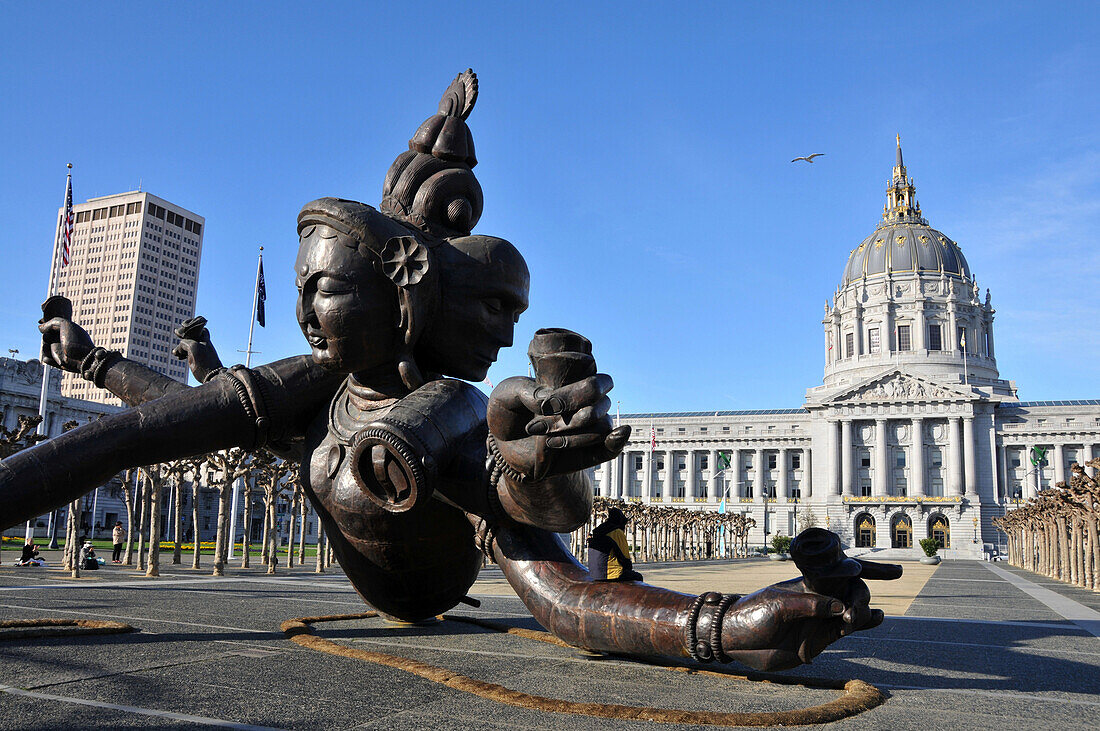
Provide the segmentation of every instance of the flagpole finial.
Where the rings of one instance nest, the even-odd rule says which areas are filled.
[[[72,169],[73,167],[72,163],[67,163],[67,167],[68,169]]]

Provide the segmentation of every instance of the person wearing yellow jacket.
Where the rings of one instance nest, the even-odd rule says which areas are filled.
[[[608,518],[594,529],[587,542],[588,548],[588,569],[594,579],[602,581],[642,581],[642,575],[633,570],[629,547],[624,530],[628,521],[621,509],[611,507],[608,513]]]

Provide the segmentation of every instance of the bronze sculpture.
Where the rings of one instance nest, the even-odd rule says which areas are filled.
[[[75,430],[0,464],[0,527],[7,527],[66,502],[125,467],[176,459],[234,446],[271,451],[302,462],[303,483],[349,579],[367,603],[393,618],[414,622],[439,614],[464,599],[481,566],[481,552],[491,553],[537,620],[561,638],[590,649],[638,655],[691,656],[701,661],[736,659],[758,669],[786,669],[810,660],[839,636],[881,623],[883,613],[870,610],[865,578],[897,578],[900,568],[844,559],[837,546],[802,541],[818,559],[814,574],[743,597],[712,592],[695,597],[636,582],[612,585],[593,583],[553,533],[571,531],[588,519],[593,494],[584,470],[618,455],[629,436],[629,427],[613,428],[609,414],[611,377],[597,373],[590,342],[574,332],[551,329],[538,331],[528,350],[536,378],[510,377],[487,398],[460,378],[481,380],[500,349],[511,344],[514,324],[527,305],[529,273],[517,249],[502,239],[471,234],[483,205],[468,117],[477,96],[477,77],[467,70],[448,87],[436,113],[421,126],[386,174],[381,210],[353,201],[325,197],[307,204],[298,215],[297,318],[312,353],[253,368],[222,368],[202,320],[182,324],[176,356],[186,358],[201,386],[189,388],[94,344],[65,314],[43,318],[43,359],[106,388],[135,408]]]

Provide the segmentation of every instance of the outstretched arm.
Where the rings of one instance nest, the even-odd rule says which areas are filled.
[[[776,584],[745,596],[712,592],[694,596],[639,582],[597,582],[571,555],[557,535],[515,523],[490,526],[472,516],[483,550],[490,551],[517,594],[541,625],[571,645],[594,650],[638,656],[692,657],[702,662],[738,662],[759,670],[784,670],[809,662],[831,643],[848,634],[877,626],[882,620],[882,611],[869,609],[870,594],[863,579],[893,579],[901,575],[901,566],[859,561],[859,572],[832,581],[832,591],[823,591],[810,580],[802,578]],[[837,549],[837,558],[850,562]]]
[[[318,411],[318,404],[326,404],[341,377],[305,367],[305,355],[254,369],[235,368],[197,388],[182,389],[135,408],[103,418],[21,452],[0,463],[0,531],[72,501],[122,469],[192,456],[236,446],[251,450],[301,434]]]

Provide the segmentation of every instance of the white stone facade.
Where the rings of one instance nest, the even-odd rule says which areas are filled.
[[[896,548],[918,556],[917,540],[935,536],[948,544],[943,556],[979,559],[1004,541],[990,521],[1013,503],[1067,478],[1070,464],[1100,456],[1100,401],[1019,402],[1014,382],[1000,379],[996,366],[990,293],[983,299],[957,244],[930,227],[920,214],[913,185],[902,162],[900,144],[881,224],[850,256],[843,279],[824,315],[825,365],[823,384],[807,390],[801,409],[622,415],[621,422],[634,428],[624,455],[595,469],[596,494],[646,503],[716,510],[725,497],[726,510],[751,515],[758,523],[749,541],[763,545],[773,533],[797,534],[809,511],[817,525],[836,531],[852,550]],[[721,470],[720,455],[729,456],[730,467]]]

